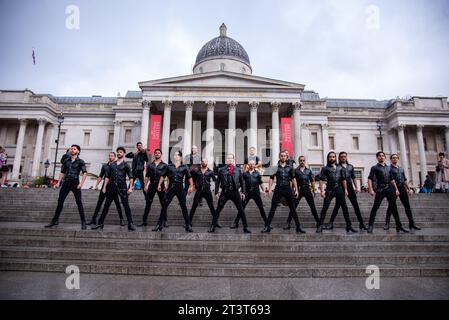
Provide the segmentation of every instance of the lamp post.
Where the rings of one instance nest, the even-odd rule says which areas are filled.
[[[44,182],[48,187],[49,183],[48,185],[47,169],[48,169],[50,165],[50,161],[47,159],[44,164],[45,169],[44,178]]]
[[[383,151],[384,150],[383,145],[382,127],[382,120],[379,118],[376,122],[378,131],[379,131],[381,147],[381,151]]]
[[[59,143],[60,136],[61,126],[64,121],[63,113],[62,112],[58,115],[57,119],[58,123],[58,135],[56,140],[55,141],[56,143],[55,158],[53,172],[53,183],[54,185],[55,177],[55,173],[57,162],[57,157],[58,153]]]

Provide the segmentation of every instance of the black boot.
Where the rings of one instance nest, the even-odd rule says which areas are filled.
[[[97,223],[96,219],[92,219],[89,223],[86,223],[86,225],[96,225]]]
[[[230,227],[230,229],[238,229],[239,225],[238,222],[234,221],[234,222]]]
[[[389,228],[389,222],[386,222],[383,229],[385,230],[389,230],[390,226]]]
[[[46,225],[45,224],[45,228],[52,228],[53,226],[57,226],[59,223],[59,221],[57,220],[52,220],[50,224]]]
[[[323,226],[322,225],[318,225],[316,229],[316,233],[322,233],[323,229]]]
[[[81,228],[82,230],[86,230],[88,228],[86,226],[86,222],[85,221],[81,221]]]
[[[214,233],[215,231],[216,225],[214,224],[212,224],[209,229],[208,232],[209,233]]]
[[[148,225],[147,222],[141,222],[143,223],[136,225],[139,227],[146,227]]]
[[[102,224],[101,222],[100,224],[92,226],[91,229],[94,230],[103,230],[104,226],[103,222]]]
[[[373,225],[369,225],[368,228],[367,233],[373,233]]]
[[[163,223],[163,227],[166,228],[168,228],[169,227],[167,223],[167,221],[164,221]]]
[[[158,224],[151,230],[154,231],[162,231],[163,229],[162,225]]]
[[[367,227],[363,224],[365,223],[360,223],[359,225],[359,229],[362,230],[363,230],[367,231]]]
[[[351,227],[353,226],[347,226],[346,228],[346,232],[349,233],[358,233],[358,231],[356,231],[356,230]]]
[[[409,233],[409,230],[404,229],[402,226],[401,227],[397,227],[396,230],[399,234],[401,232],[405,233]]]
[[[414,224],[409,224],[409,229],[412,230],[421,230],[421,228],[420,228],[413,223]]]
[[[265,228],[260,232],[265,233],[270,233],[271,231],[271,227],[269,226],[265,226]]]
[[[333,222],[329,222],[329,223],[324,225],[323,229],[326,230],[333,230],[334,226],[333,227]]]
[[[128,223],[128,231],[135,231],[136,229],[135,225],[131,222],[132,223]]]
[[[125,224],[124,219],[120,219],[120,226],[125,226]]]
[[[186,232],[193,232],[193,230],[191,226],[190,225],[190,224],[186,226],[185,229]]]
[[[246,227],[244,227],[243,230],[243,232],[248,234],[252,232]]]
[[[300,233],[303,234],[307,232],[300,227],[302,226],[297,226],[296,229],[296,233]]]
[[[284,228],[283,226],[283,230],[287,230],[291,229],[291,222],[287,222],[287,224]]]

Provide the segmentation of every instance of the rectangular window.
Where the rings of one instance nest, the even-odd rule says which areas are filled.
[[[333,136],[329,136],[329,149],[331,150],[335,150],[335,137]]]
[[[314,147],[317,147],[318,145],[318,133],[316,132],[311,132],[310,135],[310,145]]]
[[[85,146],[89,146],[90,142],[90,132],[84,132],[84,138],[83,145]]]
[[[108,146],[112,146],[113,144],[114,133],[112,132],[108,132]]]
[[[357,136],[353,136],[352,139],[352,145],[354,150],[359,150],[359,137]]]
[[[361,180],[362,178],[362,170],[354,170],[354,174],[356,179]]]
[[[126,129],[125,132],[125,144],[133,143],[132,142],[132,130],[130,129]]]

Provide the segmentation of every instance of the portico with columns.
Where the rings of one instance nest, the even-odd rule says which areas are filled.
[[[59,160],[70,144],[79,144],[82,149],[81,156],[86,162],[89,175],[85,188],[93,185],[103,163],[107,160],[108,152],[122,145],[129,151],[135,150],[135,143],[141,141],[146,148],[149,143],[152,115],[161,115],[160,145],[164,161],[170,161],[172,151],[181,150],[185,156],[190,153],[192,145],[196,145],[199,152],[209,160],[209,166],[214,169],[224,163],[227,153],[235,154],[237,164],[242,164],[251,147],[256,147],[258,155],[267,167],[277,162],[282,146],[281,118],[291,118],[293,147],[292,157],[297,161],[299,155],[306,156],[308,165],[316,174],[326,162],[326,156],[329,151],[347,151],[361,185],[366,185],[370,167],[376,163],[375,153],[381,149],[380,140],[388,158],[391,153],[399,153],[408,179],[413,186],[418,186],[428,173],[433,178],[438,152],[449,152],[449,108],[447,97],[413,97],[405,99],[398,98],[389,100],[321,98],[317,92],[304,89],[306,85],[254,75],[249,56],[243,46],[228,36],[226,26],[222,25],[218,36],[207,42],[199,51],[191,74],[174,77],[138,82],[139,90],[127,92],[125,96],[109,97],[64,97],[35,93],[30,90],[0,90],[0,145],[6,148],[8,155],[8,178],[11,182],[30,181],[44,173],[43,163],[48,159],[51,163],[49,173],[56,165],[56,176],[60,169]],[[58,131],[57,115],[62,112],[64,117],[57,155],[55,141]],[[382,121],[381,138],[376,122]]]

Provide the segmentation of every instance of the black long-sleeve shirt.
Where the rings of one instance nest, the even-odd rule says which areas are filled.
[[[295,176],[297,183],[298,188],[302,188],[306,189],[310,188],[310,184],[314,182],[314,176],[312,172],[309,168],[304,168],[304,172],[299,167],[295,169]]]
[[[294,179],[294,170],[292,166],[287,165],[287,164],[283,167],[279,164],[275,173],[270,176],[271,177],[269,178],[274,180],[276,177],[276,187],[283,187],[290,186],[290,182]]]
[[[86,165],[84,161],[78,157],[73,161],[71,161],[71,158],[67,159],[63,164],[61,169],[61,173],[65,174],[65,180],[78,180],[81,171],[83,174],[87,172]]]
[[[125,155],[126,159],[127,158],[133,159],[132,164],[132,170],[134,174],[138,171],[143,171],[145,168],[145,162],[149,162],[148,156],[146,151],[142,151],[144,152],[138,152],[136,153],[130,152]]]
[[[157,187],[158,184],[161,176],[166,176],[168,165],[164,162],[162,161],[157,164],[153,161],[147,165],[146,177],[150,179],[150,185]]]
[[[322,181],[326,181],[326,190],[334,189],[342,186],[342,182],[346,180],[346,173],[342,166],[336,164],[335,171],[332,165],[327,165],[322,168],[322,169],[320,173],[320,180]]]
[[[215,182],[216,178],[213,172],[213,171],[208,168],[207,169],[204,173],[203,173],[201,169],[195,170],[191,172],[192,177],[195,185],[196,190],[210,190],[211,184],[211,180]]]
[[[247,171],[243,174],[244,186],[244,193],[255,192],[259,192],[259,186],[263,184],[262,179],[260,173],[255,170],[253,172]]]
[[[391,181],[393,181],[394,180],[391,174],[391,170],[389,166],[385,164],[383,165],[379,164],[374,165],[376,166],[371,167],[370,173],[368,177],[368,179],[373,180],[375,179],[376,183],[375,191],[377,192],[386,189],[390,186],[391,186]]]

